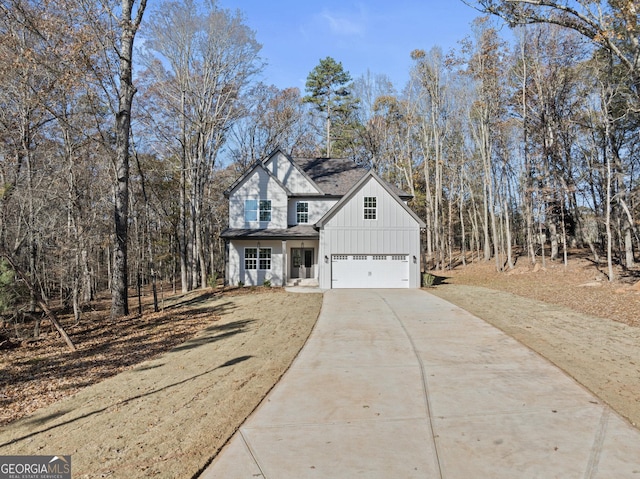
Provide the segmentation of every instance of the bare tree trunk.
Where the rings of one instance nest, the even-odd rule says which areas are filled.
[[[625,256],[625,265],[627,268],[631,268],[635,266],[635,262],[633,246],[633,241],[631,227],[625,219],[624,226],[624,240],[625,248],[624,246]]]
[[[25,159],[27,174],[27,186],[28,222],[28,248],[29,270],[30,281],[35,284],[36,280],[37,248],[34,230],[35,228],[35,212],[33,198],[34,198],[33,183],[33,171],[32,158],[29,138],[23,146],[25,153]],[[35,297],[32,292],[28,308],[31,313],[35,312],[37,302]]]
[[[74,315],[74,319],[77,325],[81,319],[80,296],[80,252],[76,249],[74,257],[74,263],[72,285],[72,300]]]
[[[93,298],[94,289],[92,285],[92,276],[89,264],[89,256],[86,247],[83,246],[81,250],[82,274],[83,282],[82,280],[83,301],[86,302],[90,302]]]
[[[461,230],[461,254],[462,262],[463,266],[466,266],[466,235],[463,208],[464,190],[464,186],[462,168],[460,168],[460,177],[459,206],[459,211]]]
[[[633,236],[635,236],[636,240],[640,241],[637,230],[634,225],[634,220],[626,203],[621,195],[618,200],[619,203],[622,209],[625,213],[624,227],[625,257],[625,264],[627,268],[635,267],[635,259],[633,243]]]
[[[186,123],[185,100],[185,92],[183,88],[181,101],[182,115],[182,154],[181,163],[180,186],[180,207],[179,230],[178,245],[180,266],[181,284],[181,289],[182,293],[186,293],[189,289],[188,270],[187,228],[187,197],[186,192],[187,184],[186,173],[187,175],[186,144]],[[174,292],[175,290],[175,280],[174,282]]]
[[[527,44],[525,36],[520,40],[521,50],[521,64],[523,69],[522,76],[521,102],[523,133],[523,160],[525,172],[524,173],[524,210],[526,225],[526,245],[528,254],[531,264],[536,264],[536,256],[534,242],[533,209],[533,187],[532,174],[533,176],[531,161],[529,156],[528,139],[527,88],[528,73],[525,48]],[[522,29],[523,36],[526,34],[526,29]]]
[[[136,162],[140,176],[140,180],[143,199],[145,203],[144,207],[145,213],[145,227],[148,258],[148,264],[150,272],[152,287],[154,306],[154,312],[158,312],[158,306],[156,284],[156,279],[155,262],[151,229],[151,222],[150,218],[151,214],[150,202],[147,192],[145,175],[141,167],[137,151],[135,154]]]
[[[545,245],[546,241],[545,234],[543,230],[543,226],[542,215],[539,210],[538,227],[538,233],[540,237],[541,253],[542,267],[546,269],[546,262]]]
[[[503,208],[504,206],[505,230],[506,253],[507,255],[507,266],[509,270],[515,269],[514,268],[512,249],[512,238],[510,221],[510,217],[507,200],[505,198]]]
[[[128,297],[128,256],[127,252],[129,209],[129,152],[132,103],[136,90],[132,80],[133,62],[133,49],[134,39],[142,19],[147,0],[141,0],[134,20],[133,15],[133,9],[136,0],[121,0],[120,42],[119,95],[115,126],[116,142],[116,154],[115,163],[116,181],[114,187],[114,210],[115,236],[113,264],[111,319],[115,319],[129,314]]]
[[[197,242],[199,255],[200,273],[200,285],[201,289],[207,289],[207,258],[205,253],[202,223],[198,221]]]
[[[483,210],[482,223],[484,239],[483,246],[483,257],[484,261],[489,261],[491,258],[491,240],[489,232],[489,207],[488,192],[485,184],[483,188]]]
[[[552,214],[548,212],[548,215],[552,216],[548,222],[548,226],[550,245],[550,259],[555,261],[558,257],[559,250],[558,243],[558,237],[557,226]]]
[[[426,221],[426,244],[427,262],[431,268],[431,262],[433,258],[433,243],[432,239],[433,227],[432,222],[433,206],[431,193],[429,159],[425,157],[423,167],[423,171],[425,182],[425,201],[426,213],[425,217]]]
[[[607,151],[605,151],[606,157],[606,170],[607,174],[606,179],[606,202],[605,206],[606,210],[605,215],[605,225],[607,241],[607,256],[608,278],[611,283],[615,280],[613,268],[612,251],[613,237],[611,227],[611,184],[612,180],[611,167],[611,161],[610,156]],[[608,128],[608,120],[607,122],[607,130]]]
[[[564,217],[565,217],[564,198],[561,202],[561,221],[562,233],[563,255],[563,260],[565,272],[567,270],[568,264],[567,241],[566,227],[566,223]]]

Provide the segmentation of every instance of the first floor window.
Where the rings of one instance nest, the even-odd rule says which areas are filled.
[[[259,248],[259,270],[271,270],[271,248]]]
[[[373,220],[377,219],[377,197],[364,197],[364,220]]]
[[[296,213],[297,211],[297,223],[299,224],[303,223],[305,224],[309,222],[309,206],[308,202],[297,202]]]
[[[271,270],[271,262],[272,248],[245,248],[244,253],[244,258],[245,270]]]
[[[245,248],[245,270],[253,270],[257,269],[257,248]]]

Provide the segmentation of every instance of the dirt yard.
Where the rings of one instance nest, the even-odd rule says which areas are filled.
[[[128,318],[117,324],[86,320],[83,325],[67,328],[79,349],[77,353],[67,353],[54,333],[43,339],[56,344],[31,345],[2,352],[2,415],[16,416],[8,410],[31,407],[29,396],[39,405],[54,402],[24,418],[5,424],[0,431],[0,455],[20,455],[43,454],[72,455],[73,478],[99,478],[193,477],[206,465],[284,373],[308,337],[319,314],[322,298],[321,294],[291,294],[279,289],[247,290],[224,293],[196,293],[177,299],[177,304],[163,313],[147,315],[153,319]],[[53,402],[71,391],[75,394]],[[178,346],[162,356],[173,344]]]
[[[97,478],[196,477],[284,373],[308,337],[319,314],[322,298],[321,294],[291,294],[279,289],[245,288],[241,290],[196,292],[168,300],[164,312],[128,317],[116,323],[107,322],[108,310],[87,311],[79,324],[65,324],[79,351],[70,354],[55,332],[46,331],[41,340],[0,350],[0,454],[72,454],[74,478]],[[562,368],[633,424],[640,425],[640,293],[637,276],[627,271],[621,280],[610,285],[600,270],[586,257],[575,256],[566,270],[561,263],[547,263],[545,268],[520,266],[510,273],[496,273],[493,263],[479,263],[439,273],[435,286],[427,291],[457,304],[503,330]]]
[[[618,271],[621,280],[610,284],[600,270],[586,257],[573,257],[566,270],[562,263],[547,262],[546,268],[521,266],[509,273],[496,273],[494,264],[480,263],[444,272],[434,272],[438,277],[436,286],[428,290],[432,293],[458,305],[506,332],[557,365],[637,427],[640,425],[640,284],[635,273]]]

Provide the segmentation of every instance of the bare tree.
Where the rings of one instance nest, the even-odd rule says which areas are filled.
[[[183,187],[184,191],[181,207],[182,215],[180,223],[183,229],[180,246],[183,292],[196,286],[206,287],[209,268],[207,264],[206,243],[203,226],[207,221],[205,214],[205,196],[218,153],[227,140],[230,128],[243,113],[240,95],[261,67],[258,55],[261,46],[256,42],[254,33],[244,24],[241,16],[218,8],[214,1],[206,2],[201,6],[190,0],[185,2],[169,1],[161,3],[151,15],[146,37],[147,41],[146,75],[152,78],[151,87],[147,94],[155,98],[163,116],[174,121],[174,137],[164,136],[166,150],[182,160]]]
[[[499,16],[507,21],[511,26],[541,23],[554,24],[574,30],[607,51],[625,67],[629,74],[631,84],[636,90],[636,94],[640,93],[637,89],[640,76],[640,26],[636,1],[579,0],[573,2],[550,0],[462,0],[467,4],[478,7],[484,12]]]
[[[313,129],[309,124],[309,115],[297,88],[289,88],[281,90],[274,86],[270,86],[260,83],[249,90],[242,100],[244,111],[244,117],[235,123],[231,132],[231,140],[230,144],[231,156],[240,171],[244,171],[250,163],[269,154],[277,147],[290,154],[297,156],[312,155],[315,148],[314,138],[312,133]]]

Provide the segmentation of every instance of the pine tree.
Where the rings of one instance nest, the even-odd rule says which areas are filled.
[[[359,101],[353,97],[350,84],[352,80],[350,74],[344,70],[341,62],[336,62],[332,57],[326,57],[314,68],[307,78],[306,85],[306,91],[309,95],[303,98],[305,102],[314,104],[318,110],[326,115],[326,157],[332,156],[332,143],[336,143],[338,146],[348,140],[349,132],[353,126],[353,113]]]

